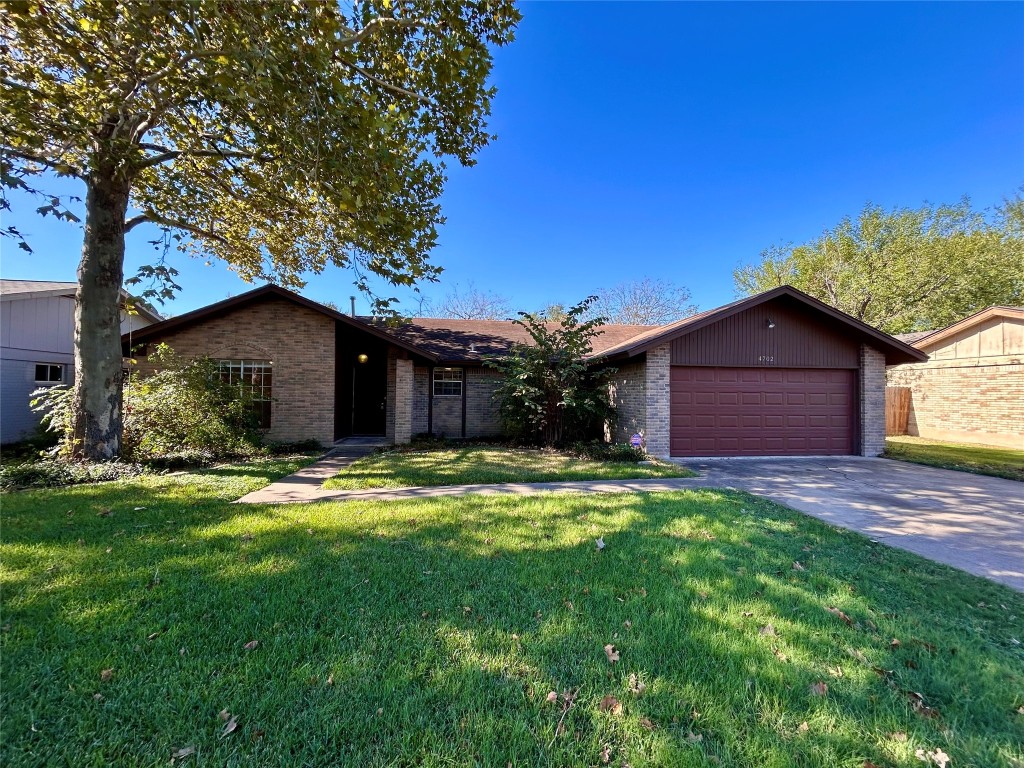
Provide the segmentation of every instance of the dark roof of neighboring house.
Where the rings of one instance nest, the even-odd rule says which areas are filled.
[[[78,286],[77,282],[21,280],[0,279],[0,298],[10,300],[41,298],[60,296],[74,298]],[[160,323],[163,317],[123,289],[121,289],[122,299],[133,301],[132,309],[152,323]]]
[[[1024,307],[995,305],[988,307],[943,328],[923,332],[900,334],[895,337],[919,349],[942,341],[975,325],[986,321],[994,317],[1003,317],[1013,319],[1024,320]]]
[[[243,305],[273,298],[286,299],[388,341],[405,350],[435,363],[467,363],[480,362],[487,357],[506,353],[514,343],[530,341],[526,330],[512,321],[417,318],[397,326],[389,326],[369,318],[354,317],[344,314],[276,285],[268,285],[133,332],[131,343],[139,343],[208,318],[225,314]],[[648,349],[771,299],[788,296],[819,311],[886,353],[888,363],[923,361],[928,357],[918,350],[789,286],[783,286],[664,326],[606,325],[594,342],[592,356],[612,360],[629,358],[645,353]]]
[[[913,347],[875,328],[788,285],[777,288],[712,309],[664,326],[653,328],[616,346],[605,350],[603,354],[610,359],[627,358],[646,352],[649,348],[662,344],[765,302],[782,297],[788,297],[825,315],[838,325],[886,353],[886,364],[924,361],[928,357]]]
[[[452,363],[479,362],[488,357],[507,354],[514,343],[530,343],[530,337],[526,329],[511,320],[470,320],[439,318],[414,318],[396,327],[382,327],[386,332],[436,356],[438,360]],[[651,329],[653,326],[633,325],[606,325],[601,327],[601,334],[593,339],[593,355],[599,356],[607,349]],[[360,318],[370,323],[369,318]]]

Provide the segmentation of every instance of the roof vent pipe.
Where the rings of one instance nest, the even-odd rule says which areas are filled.
[[[356,296],[352,295],[354,296],[350,296],[351,308],[351,316],[355,318],[356,312]]]

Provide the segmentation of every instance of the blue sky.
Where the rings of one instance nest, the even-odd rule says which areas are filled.
[[[522,6],[524,17],[515,44],[497,53],[494,80],[499,89],[490,126],[499,139],[481,153],[475,168],[453,168],[442,204],[447,220],[432,260],[446,269],[441,284],[424,286],[424,294],[439,299],[455,284],[491,290],[511,297],[518,308],[533,310],[552,302],[572,303],[589,293],[629,278],[664,278],[687,286],[704,309],[733,299],[732,270],[774,243],[806,241],[870,201],[886,207],[955,201],[968,194],[979,208],[994,205],[1024,184],[1024,3],[939,3],[643,4],[530,2]],[[3,220],[28,232],[36,254],[28,257],[4,240],[0,272],[7,278],[73,279],[81,245],[81,228],[34,216],[33,206],[15,197],[15,211]],[[178,257],[183,293],[165,308],[175,315],[250,288],[220,264]],[[348,308],[352,275],[334,268],[310,278],[304,294]],[[141,227],[130,235],[126,275],[153,258],[147,242],[158,233]]]

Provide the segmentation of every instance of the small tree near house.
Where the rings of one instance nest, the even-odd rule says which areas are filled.
[[[596,369],[590,356],[593,338],[600,334],[604,319],[600,317],[587,318],[590,307],[596,299],[592,296],[569,309],[557,323],[547,322],[535,315],[520,312],[516,322],[530,334],[533,344],[515,344],[504,358],[491,360],[488,364],[504,373],[504,378],[494,394],[500,399],[500,408],[507,432],[513,436],[551,446],[591,437],[613,413],[608,396],[607,380],[613,369]]]

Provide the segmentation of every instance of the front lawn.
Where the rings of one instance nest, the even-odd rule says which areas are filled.
[[[1024,595],[745,495],[707,490],[660,494],[459,498],[245,507],[227,502],[291,468],[278,463],[225,468],[205,473],[6,495],[3,505],[0,641],[0,763],[6,766],[96,765],[187,765],[532,766],[926,766],[914,753],[951,756],[950,766],[1017,766],[1024,757]]]
[[[1024,481],[1024,451],[997,447],[940,442],[911,436],[886,437],[886,450],[884,455],[888,458],[939,467]]]
[[[469,446],[471,447],[419,450],[397,450],[374,454],[358,461],[324,483],[324,488],[344,490],[522,482],[547,482],[581,480],[612,480],[667,477],[690,477],[693,472],[677,465],[659,462],[641,465],[634,462],[603,461],[576,457],[550,450],[517,449],[502,447]]]

